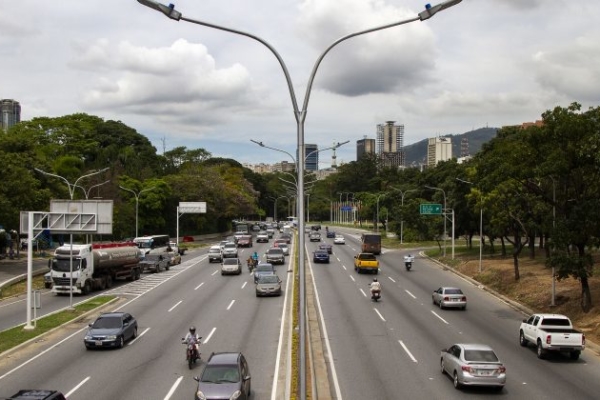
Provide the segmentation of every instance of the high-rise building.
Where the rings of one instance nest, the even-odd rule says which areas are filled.
[[[364,156],[369,154],[371,155],[375,154],[375,139],[369,139],[365,136],[363,139],[359,140],[356,142],[357,156],[357,160],[358,160]]]
[[[432,167],[436,165],[441,161],[446,161],[452,159],[452,142],[450,137],[438,137],[434,138],[428,138],[427,155],[427,166]]]
[[[394,125],[395,121],[386,121],[386,124],[377,124],[377,153],[385,166],[396,167],[404,166],[405,157],[403,147],[404,125]]]
[[[314,144],[304,144],[305,152],[304,154],[305,158],[305,170],[312,171],[317,171],[319,168],[318,145]]]
[[[19,102],[11,99],[4,99],[0,101],[1,128],[5,132],[11,127],[16,124],[20,122],[20,118],[21,108]]]

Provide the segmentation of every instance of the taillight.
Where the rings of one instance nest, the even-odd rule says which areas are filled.
[[[502,366],[498,368],[498,372],[500,373],[504,373],[506,372],[506,368],[503,366]]]
[[[461,301],[466,302],[467,301],[466,296],[463,296],[461,299]]]
[[[550,345],[551,343],[551,335],[547,335],[546,340],[546,344]]]
[[[582,345],[585,345],[586,337],[585,339],[585,334],[582,333]]]
[[[475,371],[469,366],[463,366],[461,367],[462,371],[466,371],[467,372],[472,373]]]
[[[449,301],[449,297],[448,296],[444,297],[443,301],[444,300],[445,301]]]

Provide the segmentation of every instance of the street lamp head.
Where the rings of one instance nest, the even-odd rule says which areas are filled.
[[[262,147],[265,147],[264,143],[262,141],[258,141],[251,139],[250,140],[250,141]]]
[[[138,0],[139,3],[162,13],[169,18],[178,21],[181,19],[182,14],[175,10],[174,4],[164,5],[153,0]]]
[[[443,10],[458,4],[463,0],[448,0],[431,7],[431,5],[426,3],[425,10],[418,14],[421,21],[423,21],[430,18],[437,13]]]

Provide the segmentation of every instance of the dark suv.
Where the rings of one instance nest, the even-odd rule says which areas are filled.
[[[33,400],[67,400],[61,392],[52,390],[20,390],[19,392],[10,397],[10,399]]]
[[[243,400],[249,399],[251,394],[251,378],[247,362],[243,354],[238,352],[222,352],[211,354],[200,377],[193,377],[198,383],[198,387],[195,396],[195,400],[206,399],[229,399],[233,398]]]

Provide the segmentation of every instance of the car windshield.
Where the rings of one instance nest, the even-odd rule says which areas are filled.
[[[209,248],[209,253],[220,253],[220,248],[216,248],[216,249],[211,248],[210,250]]]
[[[272,265],[268,264],[270,265],[263,264],[265,265],[258,265],[256,269],[257,272],[272,272],[273,270],[273,269]]]
[[[464,357],[466,361],[483,362],[498,362],[498,359],[494,352],[490,350],[465,350]]]
[[[282,254],[282,250],[278,248],[274,249],[269,249],[268,254]]]
[[[376,259],[375,255],[368,253],[363,253],[360,257],[360,259],[365,260],[376,260]]]
[[[451,288],[453,289],[445,289],[444,293],[447,294],[463,294],[463,292],[459,289]]]
[[[214,366],[208,365],[205,369],[202,375],[201,382],[217,383],[226,382],[240,382],[240,377],[239,372],[236,366]]]
[[[160,260],[160,257],[162,256],[155,254],[149,254],[145,256],[145,259],[149,261],[155,261]]]
[[[227,243],[226,245],[225,243],[225,248],[231,249],[235,249],[236,247],[236,245],[232,243]]]
[[[234,258],[233,259],[229,258],[229,259],[226,258],[223,262],[224,265],[237,265],[238,263],[238,259]]]
[[[260,278],[258,283],[263,283],[267,284],[278,283],[279,281],[279,279],[277,275],[265,275]]]
[[[122,325],[121,319],[120,317],[116,317],[112,316],[114,317],[101,317],[99,318],[93,323],[92,328],[99,329],[109,329],[120,328]]]

